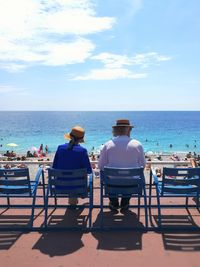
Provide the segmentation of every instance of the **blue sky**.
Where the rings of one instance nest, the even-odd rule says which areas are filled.
[[[200,110],[200,19],[200,0],[71,0],[0,0],[0,110]]]

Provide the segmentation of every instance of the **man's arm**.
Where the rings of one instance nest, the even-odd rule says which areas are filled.
[[[98,167],[101,171],[102,170],[105,168],[103,167],[108,165],[108,163],[107,148],[105,144],[103,148],[101,151],[98,163]]]
[[[139,161],[139,165],[145,168],[146,162],[144,151],[142,146],[141,144],[139,148],[140,152]]]

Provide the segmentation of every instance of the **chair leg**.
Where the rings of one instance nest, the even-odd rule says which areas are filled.
[[[152,186],[150,183],[149,188],[149,199],[148,203],[149,213],[149,217],[151,224],[152,225],[153,225],[151,213],[151,209],[152,197]]]
[[[149,191],[149,199],[148,203],[149,213],[149,218],[152,225],[153,225],[152,220],[151,213],[151,209],[152,195],[152,171],[150,171],[150,176]]]
[[[91,229],[92,223],[92,208],[90,205],[89,210],[89,229]]]
[[[151,209],[151,196],[152,198],[150,191],[149,194],[149,203],[148,208],[149,206],[149,212]]]
[[[145,222],[146,230],[148,227],[148,207],[147,202],[146,191],[145,184],[144,186],[144,199],[145,213]]]
[[[47,189],[47,192],[45,200],[45,214],[44,223],[45,229],[47,227],[48,213],[48,202],[49,190],[49,186]]]
[[[197,194],[196,203],[196,207],[199,212],[199,194]]]
[[[42,171],[42,183],[43,197],[43,202],[45,208],[45,182],[44,175],[44,171]]]
[[[150,177],[149,190],[149,210],[151,207],[151,203],[152,189],[152,171],[150,171]]]
[[[101,189],[100,196],[101,200],[100,198],[100,228],[102,229],[104,225],[103,222],[103,204],[104,206],[103,199],[103,187],[102,189],[103,185],[101,185]]]
[[[186,204],[185,204],[187,208],[188,206],[188,197],[186,197]]]
[[[34,216],[35,206],[36,196],[33,197],[32,208],[31,215],[30,224],[31,229],[33,226]]]
[[[92,225],[92,216],[93,202],[93,192],[90,192],[91,196],[90,194],[90,199],[89,214],[89,229],[91,229]]]
[[[57,207],[57,199],[56,194],[54,198],[55,207]]]
[[[140,205],[141,201],[139,200],[141,200],[139,195],[138,198],[138,221],[140,218]]]
[[[48,198],[47,196],[45,203],[45,229],[47,226],[48,212]]]
[[[10,206],[10,199],[11,198],[7,197],[7,204],[9,208]]]
[[[157,194],[157,198],[158,212],[158,226],[161,227],[161,211],[160,202],[160,198]]]

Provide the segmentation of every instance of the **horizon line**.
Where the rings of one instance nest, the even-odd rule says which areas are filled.
[[[200,110],[0,110],[0,112],[199,112]]]

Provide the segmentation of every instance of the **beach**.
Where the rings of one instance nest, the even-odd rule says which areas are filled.
[[[161,171],[164,166],[172,166],[170,167],[179,166],[192,166],[191,159],[195,159],[193,154],[183,153],[171,153],[173,154],[167,153],[168,154],[155,153],[145,154],[146,162],[145,172],[146,182],[149,183],[149,176],[150,168],[153,167],[157,170]],[[47,174],[46,169],[52,166],[53,160],[56,153],[48,153],[46,156],[34,158],[33,157],[22,160],[21,159],[24,156],[24,153],[19,153],[13,159],[6,156],[0,157],[0,168],[22,168],[27,167],[29,168],[30,176],[33,178],[36,174],[39,166],[44,168],[45,174],[45,180],[47,184]],[[98,166],[98,159],[101,154],[90,152],[89,155],[90,160],[93,171],[94,179],[96,180],[96,184],[99,185],[99,180],[100,176]],[[196,164],[199,164],[200,162],[198,159]],[[20,159],[21,160],[16,160],[16,158]]]

